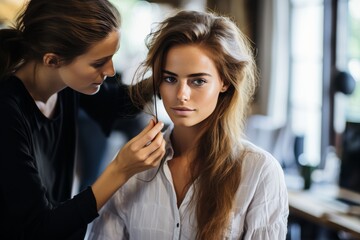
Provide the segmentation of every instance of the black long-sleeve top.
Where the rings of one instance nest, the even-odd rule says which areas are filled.
[[[49,119],[43,115],[21,81],[13,76],[0,83],[0,202],[1,210],[0,239],[84,239],[87,224],[97,217],[96,200],[90,187],[71,199],[71,193],[76,152],[77,118],[78,108],[83,108],[94,119],[99,123],[105,133],[109,133],[114,121],[120,117],[132,117],[137,111],[131,104],[126,86],[120,85],[112,79],[105,81],[99,92],[92,96],[83,95],[69,88],[62,90],[58,95],[58,99],[53,118]]]

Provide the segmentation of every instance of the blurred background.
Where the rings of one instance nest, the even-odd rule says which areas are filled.
[[[153,0],[111,0],[119,9],[122,15],[122,32],[120,49],[114,58],[115,68],[124,83],[130,83],[135,70],[146,54],[145,38],[155,24],[175,11],[181,9],[205,11],[209,10],[218,12],[231,17],[252,41],[260,73],[259,86],[248,119],[246,130],[247,137],[256,144],[271,152],[279,161],[284,170],[289,189],[303,189],[306,181],[303,169],[311,169],[310,181],[319,184],[333,184],[360,193],[360,179],[354,175],[360,175],[360,13],[360,0]],[[85,113],[80,113],[80,131],[85,144],[80,146],[80,158],[93,159],[79,165],[79,182],[80,188],[91,183],[116,152],[121,145],[137,133],[144,125],[148,116],[141,116],[137,119],[126,122],[120,122],[110,137],[103,136],[99,128],[94,141],[90,141],[86,133],[88,128],[97,129]],[[328,226],[302,222],[296,214],[291,214],[288,239],[353,239],[347,235]],[[23,0],[0,0],[0,27],[10,27],[18,10],[26,2]],[[168,124],[169,120],[159,103],[160,119]],[[308,225],[316,227],[311,228],[311,236],[304,233]]]

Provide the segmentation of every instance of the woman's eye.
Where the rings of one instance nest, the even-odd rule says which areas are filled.
[[[105,65],[106,62],[97,62],[99,63],[94,63],[91,65],[95,68],[99,68]]]
[[[173,77],[169,76],[164,76],[163,81],[165,82],[172,83],[176,81],[177,80]]]
[[[192,83],[197,86],[201,86],[207,82],[203,79],[194,79],[196,80],[192,80]]]

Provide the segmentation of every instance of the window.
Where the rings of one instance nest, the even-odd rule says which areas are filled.
[[[338,6],[337,32],[336,59],[336,67],[338,70],[348,72],[355,79],[355,89],[349,96],[339,92],[335,93],[334,122],[334,127],[336,132],[341,134],[344,130],[346,122],[360,122],[360,14],[357,10],[360,6],[360,0],[340,0]]]
[[[291,127],[296,135],[304,137],[304,158],[308,164],[315,166],[319,165],[321,160],[321,129],[322,119],[323,59],[323,28],[324,10],[323,1],[319,0],[291,0],[290,9],[290,77],[291,81],[290,86],[289,103]]]

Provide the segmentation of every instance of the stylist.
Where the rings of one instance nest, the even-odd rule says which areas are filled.
[[[161,131],[164,123],[151,121],[140,134],[129,141],[118,153],[97,180],[90,186],[72,198],[71,194],[76,153],[77,129],[76,121],[79,108],[83,108],[101,127],[108,135],[115,119],[134,116],[138,110],[132,106],[128,94],[128,88],[116,82],[105,81],[107,77],[114,76],[115,72],[112,59],[120,44],[120,15],[116,8],[107,0],[31,0],[19,15],[14,28],[0,30],[0,200],[2,224],[0,224],[0,239],[84,239],[87,224],[97,217],[100,209],[113,194],[119,188],[133,175],[158,165],[164,154],[165,144]]]

